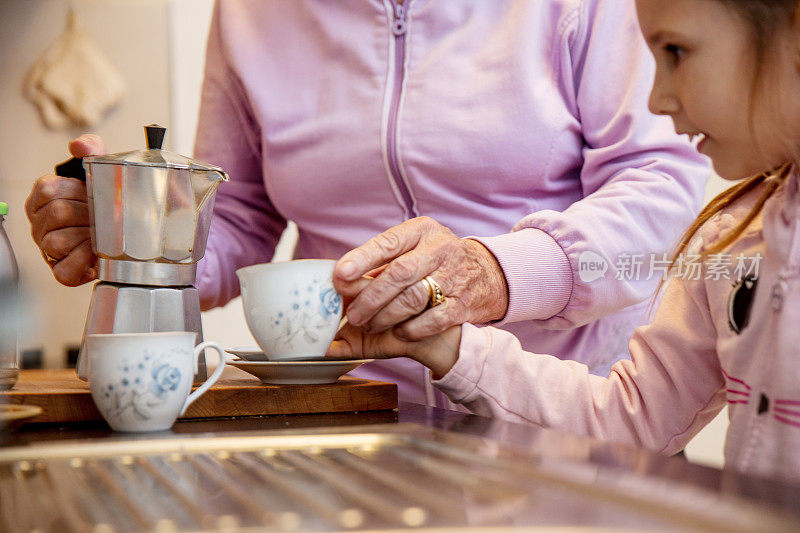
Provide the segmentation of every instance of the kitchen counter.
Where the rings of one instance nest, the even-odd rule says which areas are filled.
[[[665,457],[642,450],[563,434],[550,430],[401,402],[398,410],[180,421],[169,432],[129,435],[112,432],[104,423],[75,423],[67,425],[28,425],[1,435],[0,452],[0,529],[16,530],[22,525],[54,530],[80,530],[116,519],[115,530],[183,530],[259,526],[307,530],[348,530],[410,528],[528,528],[562,526],[635,529],[734,531],[800,531],[800,488],[690,464],[680,457]],[[183,503],[184,510],[172,517],[176,504],[157,508],[167,496]],[[70,491],[44,491],[49,487],[70,487]],[[21,504],[34,496],[39,502]]]

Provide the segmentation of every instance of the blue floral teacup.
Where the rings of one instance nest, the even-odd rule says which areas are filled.
[[[86,345],[89,361],[89,379],[92,397],[99,411],[113,429],[117,431],[138,432],[160,431],[170,428],[178,416],[182,415],[188,406],[211,387],[219,378],[225,366],[225,353],[219,345],[213,342],[205,342],[195,347],[195,332],[157,332],[151,333],[91,334],[86,336]],[[212,348],[220,354],[220,362],[215,371],[203,384],[190,394],[193,378],[197,371],[199,354],[206,348]]]
[[[270,360],[303,360],[323,358],[337,331],[342,317],[342,299],[333,286],[332,277],[335,261],[320,259],[308,260],[298,260],[254,265],[237,270],[240,283],[245,317],[249,328],[258,344]]]

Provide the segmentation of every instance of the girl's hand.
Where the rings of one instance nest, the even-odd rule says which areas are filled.
[[[327,357],[342,359],[384,358],[409,357],[431,369],[434,378],[438,379],[447,374],[458,359],[461,331],[461,326],[451,327],[442,333],[429,337],[421,341],[404,341],[395,336],[393,330],[389,330],[375,334],[366,334],[363,329],[346,323],[337,334],[336,338],[328,349]]]

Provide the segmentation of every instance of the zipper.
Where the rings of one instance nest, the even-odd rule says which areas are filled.
[[[393,12],[392,25],[391,29],[394,36],[394,74],[392,82],[386,133],[387,156],[389,171],[403,202],[406,218],[411,218],[419,216],[415,201],[411,194],[410,189],[400,170],[397,142],[398,114],[402,93],[402,89],[405,73],[405,45],[407,25],[407,6],[411,0],[404,3],[404,0],[391,0]]]
[[[783,305],[785,296],[788,290],[788,280],[797,277],[800,272],[800,207],[794,213],[791,243],[787,259],[787,263],[779,270],[778,279],[771,289],[771,306],[774,311],[780,312]],[[785,179],[790,180],[798,180],[794,170],[789,169],[788,172],[793,172]],[[796,188],[796,182],[789,184]]]

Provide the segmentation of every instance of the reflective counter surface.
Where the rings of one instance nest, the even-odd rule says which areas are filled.
[[[574,528],[597,530],[720,531],[800,531],[800,487],[694,465],[679,457],[665,457],[645,451],[543,429],[402,402],[398,410],[324,415],[296,415],[178,422],[171,431],[136,435],[114,433],[103,424],[58,426],[30,425],[2,434],[0,448],[0,529],[4,531],[158,531],[259,529],[335,531],[480,529],[484,530]]]

